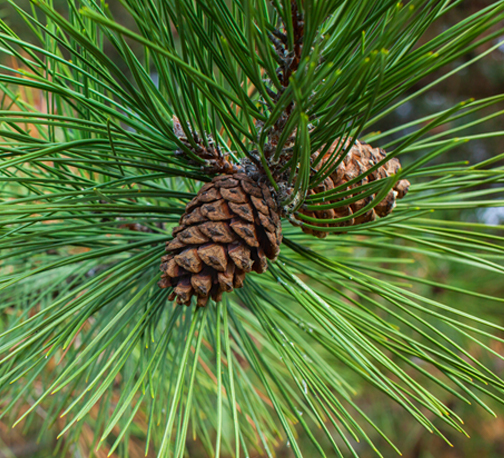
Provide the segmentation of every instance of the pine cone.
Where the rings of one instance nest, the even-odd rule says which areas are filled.
[[[278,256],[282,239],[280,219],[278,215],[276,205],[267,186],[256,182],[243,173],[222,174],[202,187],[195,198],[187,204],[185,212],[173,233],[174,238],[167,245],[166,250],[169,254],[162,258],[160,288],[174,287],[170,300],[177,298],[177,303],[189,305],[193,295],[197,295],[197,306],[205,306],[210,296],[216,301],[220,301],[223,293],[242,287],[246,273],[253,270],[262,274],[267,268],[267,258],[274,260]]]
[[[379,148],[373,148],[368,144],[356,140],[344,159],[340,163],[334,172],[319,185],[309,191],[309,195],[315,195],[342,185],[359,176],[386,157],[386,152]],[[400,180],[382,201],[377,204],[374,208],[359,216],[340,223],[331,224],[327,223],[309,223],[321,227],[341,227],[357,225],[376,220],[376,216],[383,217],[391,213],[396,203],[396,198],[401,198],[405,196],[411,184],[406,180]],[[322,219],[332,219],[350,216],[370,203],[376,197],[376,193],[353,203],[326,210],[316,211],[300,210],[301,213],[311,217]],[[354,184],[350,186],[350,190],[370,182],[388,177],[397,173],[401,165],[397,158],[391,158],[388,162]],[[325,156],[316,166],[316,170],[320,170],[332,156],[339,143],[339,138],[331,146]],[[302,226],[303,232],[322,238],[326,237],[327,233]],[[316,159],[320,153],[316,151],[312,156],[312,160]],[[359,194],[353,194],[339,200],[346,200]],[[319,205],[327,204],[338,200],[327,200]],[[347,147],[349,140],[347,140],[345,147]],[[340,144],[340,149],[344,148]]]

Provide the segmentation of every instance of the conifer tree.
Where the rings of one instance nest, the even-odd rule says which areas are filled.
[[[72,446],[88,456],[129,456],[132,442],[143,445],[146,456],[187,457],[187,438],[197,438],[210,456],[273,456],[275,447],[288,441],[295,457],[315,456],[300,445],[300,434],[308,438],[319,456],[358,456],[357,441],[384,457],[395,455],[397,437],[388,437],[355,400],[357,385],[372,387],[407,411],[427,431],[445,438],[447,427],[465,435],[463,421],[439,393],[490,409],[487,399],[503,402],[504,381],[483,362],[483,353],[499,359],[493,345],[504,328],[479,314],[467,314],[462,303],[502,304],[504,298],[459,283],[453,275],[445,281],[409,271],[410,264],[420,260],[468,268],[502,281],[503,240],[495,228],[467,220],[464,212],[502,205],[504,172],[500,150],[482,162],[471,163],[456,153],[466,141],[503,135],[485,129],[485,123],[499,116],[504,94],[462,101],[450,108],[380,133],[377,126],[397,109],[497,49],[504,31],[504,1],[496,1],[434,36],[425,34],[461,0],[189,0],[79,0],[32,0],[26,10],[15,0],[4,0],[6,15],[0,23],[0,104],[0,419],[15,427],[42,416],[42,432],[55,429],[63,438],[56,452],[64,456]],[[445,303],[427,294],[431,286],[451,291],[458,301]],[[372,439],[380,436],[390,445],[378,451]],[[481,349],[475,357],[468,349],[470,344]]]

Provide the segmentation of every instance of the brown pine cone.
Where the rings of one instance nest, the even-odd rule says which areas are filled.
[[[166,250],[168,254],[162,258],[160,288],[175,287],[168,299],[189,305],[193,295],[197,295],[197,306],[205,306],[210,296],[216,301],[220,301],[223,293],[242,287],[246,273],[253,270],[262,274],[267,268],[267,258],[274,260],[278,256],[282,239],[281,226],[276,205],[267,186],[256,182],[243,173],[222,174],[202,187],[195,198],[187,204],[185,212],[178,225],[173,231],[173,240],[167,243]]]
[[[359,176],[386,157],[386,152],[379,148],[373,148],[366,143],[356,140],[344,159],[340,163],[334,172],[319,185],[309,191],[309,195],[314,195],[338,187]],[[376,216],[383,217],[391,213],[396,203],[396,198],[405,197],[410,185],[409,181],[404,179],[397,182],[394,187],[382,201],[377,204],[374,208],[359,216],[340,223],[331,224],[327,223],[308,223],[321,227],[341,227],[357,225],[376,220]],[[376,193],[353,203],[326,210],[316,211],[300,210],[301,213],[311,217],[322,219],[332,219],[350,216],[370,203],[376,197]],[[391,158],[388,162],[354,184],[349,187],[352,189],[370,182],[388,177],[397,173],[401,165],[397,158]],[[336,139],[322,159],[314,168],[318,170],[325,166],[338,146],[339,139]],[[327,237],[327,232],[319,231],[302,226],[303,232],[322,238]],[[319,156],[320,152],[315,152],[312,156],[312,162]],[[349,194],[343,199],[337,200],[345,200],[359,194]],[[336,201],[327,199],[322,204],[327,204]],[[344,146],[348,147],[349,139]],[[343,146],[339,145],[341,151]]]

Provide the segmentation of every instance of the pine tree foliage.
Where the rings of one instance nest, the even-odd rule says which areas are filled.
[[[491,411],[486,401],[504,401],[504,381],[467,350],[469,343],[500,359],[491,344],[504,329],[458,307],[467,298],[484,304],[503,303],[504,299],[433,278],[407,275],[407,266],[419,258],[469,267],[498,277],[504,273],[502,235],[483,224],[451,221],[467,209],[503,206],[503,154],[476,164],[445,159],[464,142],[504,134],[484,131],[485,122],[503,114],[495,108],[504,95],[468,101],[385,132],[376,132],[376,124],[399,107],[496,49],[503,34],[504,1],[496,1],[427,41],[425,31],[461,1],[441,0],[382,1],[316,0],[118,0],[115,17],[103,0],[68,0],[61,9],[50,0],[31,0],[31,9],[23,10],[15,0],[6,0],[7,18],[1,22],[0,121],[0,419],[15,426],[43,416],[43,431],[57,428],[62,436],[59,453],[82,445],[83,430],[90,427],[95,436],[87,448],[127,456],[131,436],[142,439],[148,455],[184,457],[188,437],[200,440],[210,456],[273,456],[276,445],[288,441],[296,457],[304,456],[298,435],[307,436],[320,456],[357,456],[356,442],[376,450],[377,456],[392,456],[397,449],[355,400],[355,379],[383,393],[431,432],[443,437],[447,427],[465,434],[462,420],[439,396],[440,391]],[[202,148],[218,150],[236,165],[245,159],[261,165],[270,179],[279,166],[289,175],[292,192],[282,200],[284,237],[279,258],[262,274],[249,273],[242,288],[205,307],[183,307],[167,300],[171,290],[158,288],[160,259],[185,206],[215,174],[199,153]],[[321,230],[302,210],[313,210],[327,198],[326,208],[334,208],[349,192],[336,188],[319,197],[307,192],[326,178],[348,149],[317,171],[309,161],[315,151],[326,151],[335,139],[358,139],[383,148],[404,165],[397,174],[351,190],[384,197],[401,178],[411,181],[411,189],[390,216],[360,225],[324,227],[329,236],[317,240],[288,221]],[[443,303],[423,294],[425,285],[441,287],[458,295],[458,303]],[[10,25],[15,15],[32,38],[19,37]],[[391,447],[378,451],[371,439],[381,434]],[[332,449],[321,446],[316,427],[324,432]],[[174,128],[174,118],[179,119],[184,139]],[[363,213],[380,201],[375,198]]]

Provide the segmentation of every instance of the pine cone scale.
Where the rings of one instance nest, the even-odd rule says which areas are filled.
[[[198,255],[206,265],[218,271],[225,271],[227,264],[227,257],[225,249],[223,245],[212,243],[214,244],[204,245],[197,249]]]
[[[242,238],[249,246],[254,247],[258,247],[259,243],[257,239],[257,235],[255,229],[255,225],[247,223],[242,220],[235,219],[230,223],[230,227],[234,230],[236,234]]]
[[[231,219],[233,216],[225,200],[220,198],[219,200],[209,203],[204,204],[201,208],[201,212],[204,217],[205,218],[212,221],[219,221]]]
[[[222,198],[222,196],[218,189],[211,187],[212,188],[208,188],[197,197],[197,201],[200,202],[212,202],[218,200]]]
[[[200,231],[198,227],[194,226],[191,226],[181,232],[177,234],[177,239],[186,245],[193,245],[205,243],[209,241],[208,237],[204,236],[204,234]]]
[[[233,244],[228,247],[228,253],[231,258],[236,266],[240,269],[246,272],[250,272],[252,269],[253,262],[250,254],[250,250],[242,244]]]
[[[243,190],[238,187],[234,187],[236,188],[221,188],[220,194],[225,200],[239,204],[246,203],[247,201],[247,196],[243,191]]]
[[[247,203],[242,203],[240,204],[232,202],[229,202],[229,207],[234,214],[238,215],[243,219],[250,222],[254,222],[254,216],[251,205]]]
[[[269,208],[270,208],[266,202],[268,202],[263,198],[259,198],[252,195],[250,196],[253,205],[257,211],[267,216],[269,215]]]
[[[212,285],[212,278],[210,273],[204,273],[202,272],[197,275],[191,275],[191,283],[198,297],[206,297],[209,295]]]
[[[222,243],[230,243],[235,240],[235,236],[229,227],[229,225],[223,222],[205,222],[199,226],[200,231],[210,238],[213,242]]]
[[[203,264],[199,256],[198,257],[198,252],[196,248],[191,248],[193,249],[188,249],[184,251],[180,254],[174,257],[175,262],[182,268],[190,272],[194,273],[198,273],[203,269]]]

